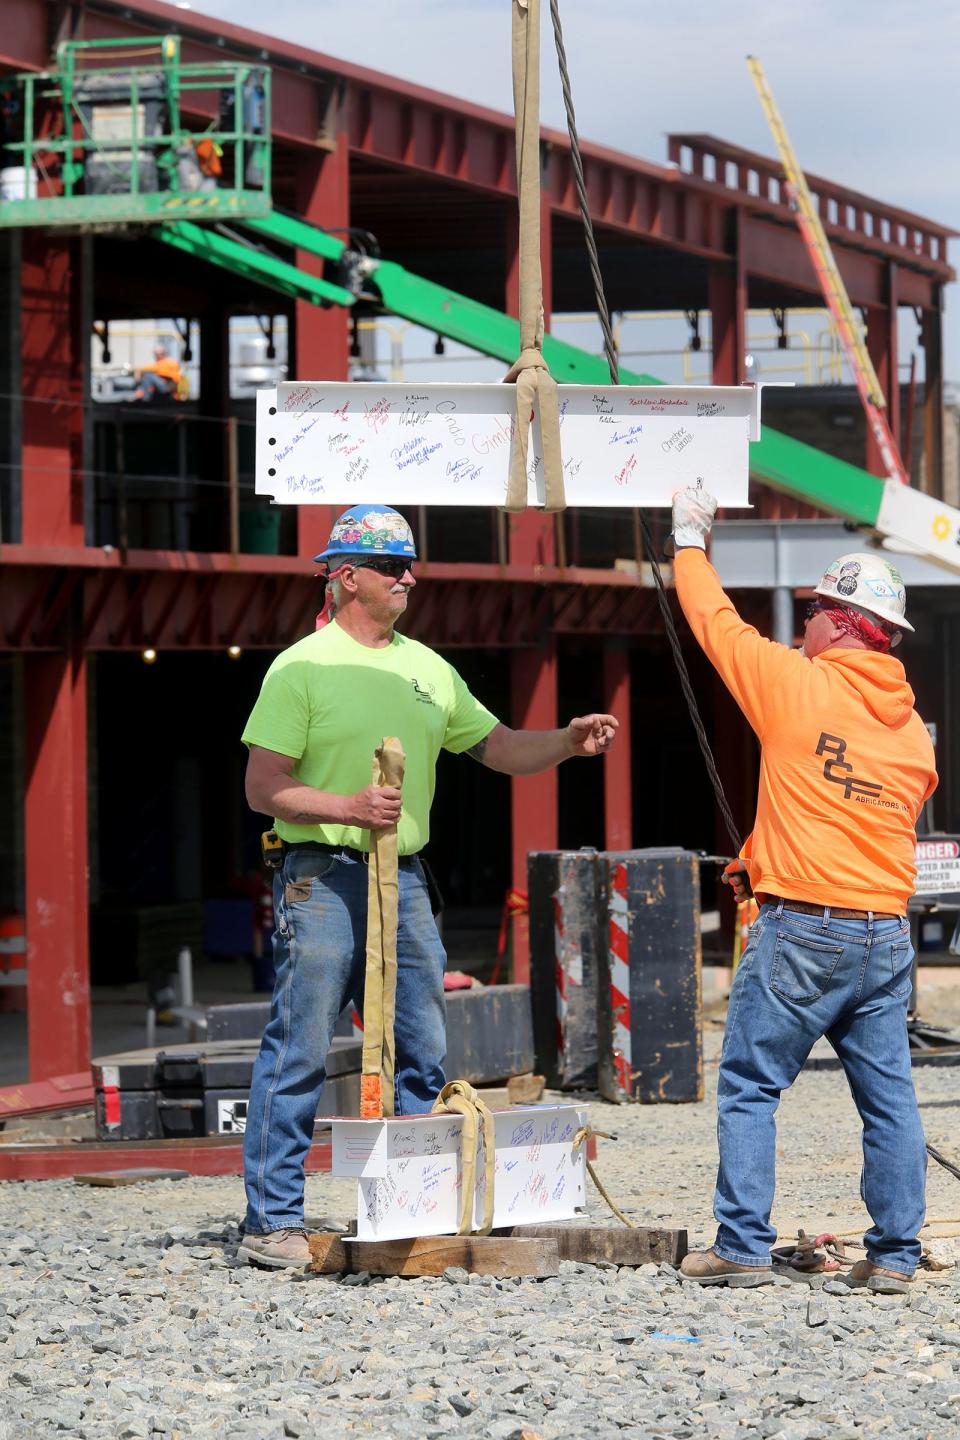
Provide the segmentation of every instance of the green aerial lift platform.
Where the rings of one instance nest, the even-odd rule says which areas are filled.
[[[0,202],[0,226],[61,225],[90,228],[100,225],[161,221],[180,214],[211,219],[264,215],[271,210],[270,73],[265,67],[230,63],[190,64],[181,62],[179,35],[126,40],[68,41],[57,46],[55,69],[0,78],[0,109],[3,121],[2,146],[7,170],[22,170],[22,196]]]
[[[6,117],[3,150],[23,160],[23,196],[0,201],[0,226],[68,226],[95,229],[118,224],[149,223],[152,238],[292,298],[316,304],[377,307],[510,365],[520,351],[517,320],[425,279],[388,260],[357,253],[332,234],[272,208],[270,178],[270,73],[265,67],[236,64],[181,64],[179,36],[135,41],[62,42],[54,71],[9,77],[0,82],[0,104]],[[771,487],[889,537],[960,572],[960,511],[897,482],[887,481],[765,426],[760,441],[750,447],[751,474]],[[542,351],[558,383],[600,384],[609,380],[605,359],[547,335]],[[292,256],[298,249],[324,259],[327,274],[318,278],[297,267]],[[657,384],[656,377],[620,370],[624,384]]]

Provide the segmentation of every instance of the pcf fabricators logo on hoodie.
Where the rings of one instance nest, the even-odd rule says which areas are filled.
[[[854,766],[846,760],[847,742],[840,737],[822,731],[816,749],[817,756],[826,756],[822,774],[829,781],[843,786],[845,801],[855,797],[857,802],[906,811],[907,807],[901,801],[879,799],[884,786],[875,782],[857,779],[853,774]]]

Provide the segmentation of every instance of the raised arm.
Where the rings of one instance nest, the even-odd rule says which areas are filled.
[[[593,714],[573,719],[565,728],[547,731],[518,730],[499,724],[482,740],[465,752],[494,771],[513,775],[534,774],[553,767],[570,758],[595,756],[606,753],[611,748],[618,726],[617,718],[604,714]]]
[[[807,677],[809,662],[793,649],[767,639],[741,618],[704,551],[717,503],[707,492],[688,490],[674,497],[674,578],[677,597],[691,630],[756,733],[762,737],[766,720],[779,705],[797,704],[796,682]]]
[[[401,791],[395,788],[370,785],[353,795],[341,796],[303,784],[292,772],[297,759],[254,745],[250,745],[244,792],[252,810],[298,825],[330,823],[366,829],[385,828],[399,821],[401,810]]]

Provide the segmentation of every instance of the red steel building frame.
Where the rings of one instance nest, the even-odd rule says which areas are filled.
[[[84,509],[84,367],[92,305],[85,245],[77,238],[25,230],[20,254],[23,397],[21,527],[18,543],[0,545],[0,649],[24,654],[27,699],[26,892],[31,1080],[80,1070],[89,1063],[85,657],[91,650],[282,646],[308,630],[316,601],[309,560],[326,539],[332,514],[323,506],[298,511],[298,557],[144,551],[110,552],[86,544]],[[0,69],[42,69],[56,40],[180,32],[185,60],[258,58],[272,67],[276,190],[280,203],[329,230],[360,223],[378,232],[387,255],[424,243],[421,260],[454,278],[464,231],[499,256],[504,280],[477,281],[477,297],[517,313],[514,124],[503,114],[153,0],[85,0],[63,8],[62,31],[51,35],[47,0],[6,0]],[[600,242],[617,287],[618,257],[631,275],[631,308],[698,307],[712,311],[715,383],[741,382],[747,305],[816,304],[816,281],[781,191],[777,163],[706,136],[670,136],[670,164],[656,165],[592,144],[583,147],[587,188]],[[509,516],[506,564],[424,566],[410,630],[434,645],[510,646],[513,723],[545,728],[557,725],[557,637],[566,633],[603,637],[603,706],[619,714],[629,736],[629,635],[657,632],[652,595],[634,575],[560,567],[552,516]],[[853,303],[868,312],[871,353],[892,400],[896,392],[896,313],[901,303],[922,311],[927,362],[926,431],[936,473],[942,408],[940,319],[949,230],[811,176],[826,205],[826,226]],[[581,243],[567,136],[547,130],[544,134],[543,264],[545,308],[590,309],[590,294],[555,278],[562,248]],[[557,845],[557,780],[555,772],[513,781],[513,885],[525,890],[527,851]],[[296,375],[347,378],[349,336],[347,312],[297,303],[294,316]],[[613,849],[631,844],[630,745],[622,743],[604,763],[606,844]],[[203,393],[228,401],[225,342],[203,348]],[[515,927],[515,979],[527,974],[525,925]]]

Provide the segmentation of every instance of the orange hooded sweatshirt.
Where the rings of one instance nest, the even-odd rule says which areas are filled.
[[[798,651],[766,639],[740,618],[703,551],[693,547],[677,553],[674,568],[676,591],[691,629],[760,740],[762,748],[755,828],[741,850],[755,893],[806,901],[817,904],[903,915],[915,887],[915,823],[923,805],[937,785],[932,741],[914,706],[914,697],[901,663],[889,654],[851,648],[831,648],[811,660]]]

